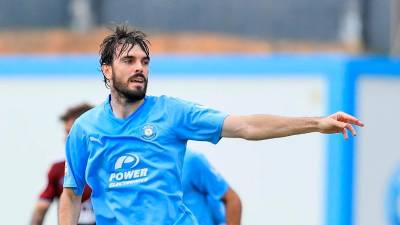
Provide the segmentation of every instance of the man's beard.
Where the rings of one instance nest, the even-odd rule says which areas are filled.
[[[112,74],[113,86],[113,87],[118,94],[119,96],[123,97],[129,102],[136,102],[141,100],[145,97],[147,89],[147,82],[148,82],[146,78],[143,74],[139,73],[134,75],[129,78],[127,82],[122,81],[117,79],[114,73]],[[135,77],[142,77],[144,81],[144,83],[143,88],[141,88],[133,90],[128,88],[130,78],[131,79],[137,78]]]

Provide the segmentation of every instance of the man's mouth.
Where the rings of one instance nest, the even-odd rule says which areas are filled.
[[[131,83],[144,83],[145,81],[145,77],[142,75],[134,75],[136,76],[132,76],[131,79],[130,77],[128,81]]]

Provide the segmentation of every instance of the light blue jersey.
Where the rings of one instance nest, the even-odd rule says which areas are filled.
[[[76,194],[80,195],[86,182],[92,189],[92,202],[96,217],[97,225],[129,225],[136,224],[145,225],[180,224],[196,224],[194,217],[183,203],[181,180],[181,172],[186,145],[188,140],[198,140],[216,143],[220,140],[223,123],[226,114],[181,100],[164,96],[157,97],[146,96],[143,104],[127,118],[123,119],[116,118],[113,114],[110,104],[110,98],[103,104],[89,111],[76,120],[67,140],[66,147],[67,167],[63,186],[72,188]]]
[[[210,225],[225,224],[225,213],[223,204],[221,199],[228,189],[228,184],[216,170],[212,167],[204,156],[189,150],[186,152],[182,174],[182,183],[184,194],[184,203],[193,213],[197,219],[200,225]]]
[[[388,224],[391,225],[400,225],[400,167],[398,167],[394,172],[394,173],[391,177],[388,184],[388,188],[386,198],[386,212],[387,218],[389,222]]]

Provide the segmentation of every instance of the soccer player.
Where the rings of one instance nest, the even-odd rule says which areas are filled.
[[[32,225],[39,225],[43,224],[44,219],[47,212],[50,206],[54,199],[59,199],[63,189],[64,172],[65,164],[65,160],[61,160],[63,161],[56,162],[52,164],[49,171],[47,175],[47,185],[41,193],[37,202],[36,202],[30,223]],[[82,200],[81,211],[79,221],[79,225],[88,225],[95,224],[95,219],[90,199],[89,200],[91,192],[90,188],[86,186],[82,196]],[[81,104],[67,110],[60,118],[64,125],[65,131],[65,135],[68,134],[76,118],[93,107],[87,104]]]
[[[147,39],[143,32],[129,29],[123,26],[117,26],[114,32],[103,40],[100,51],[100,64],[106,86],[110,88],[110,94],[104,103],[87,112],[76,120],[67,139],[66,149],[67,167],[59,213],[59,221],[61,225],[77,224],[83,187],[87,184],[92,188],[92,202],[96,217],[96,222],[101,225],[126,225],[197,224],[196,219],[182,201],[181,172],[186,145],[188,140],[208,141],[217,144],[222,137],[252,140],[261,140],[314,132],[327,133],[341,133],[348,139],[348,131],[355,135],[356,131],[352,125],[364,126],[359,120],[343,112],[339,112],[327,117],[288,117],[269,115],[248,115],[244,116],[230,115],[186,101],[166,96],[146,96],[149,71],[150,56]]]
[[[213,168],[204,156],[187,148],[185,156],[182,173],[183,202],[192,212],[198,221],[199,225],[218,225],[222,224],[233,225],[239,225],[241,218],[241,202],[239,197],[220,174]]]
[[[388,224],[391,225],[400,225],[400,204],[399,206],[400,200],[400,167],[397,167],[394,171],[394,172],[390,178],[389,184],[389,188],[387,189],[386,200],[386,215],[389,222]]]

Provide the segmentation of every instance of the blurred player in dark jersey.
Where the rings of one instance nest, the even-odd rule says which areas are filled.
[[[53,200],[58,200],[63,190],[64,171],[65,165],[65,160],[54,162],[51,166],[47,176],[47,184],[46,186],[39,196],[39,198],[35,205],[32,217],[30,223],[32,225],[39,225],[43,224],[44,219],[47,212]],[[91,192],[90,188],[86,185],[82,198],[82,202],[80,215],[79,220],[79,225],[91,225],[95,224],[95,219],[90,198]],[[65,128],[65,132],[66,136],[67,136],[74,122],[79,116],[93,107],[87,104],[81,104],[67,110],[60,118],[63,123]]]

